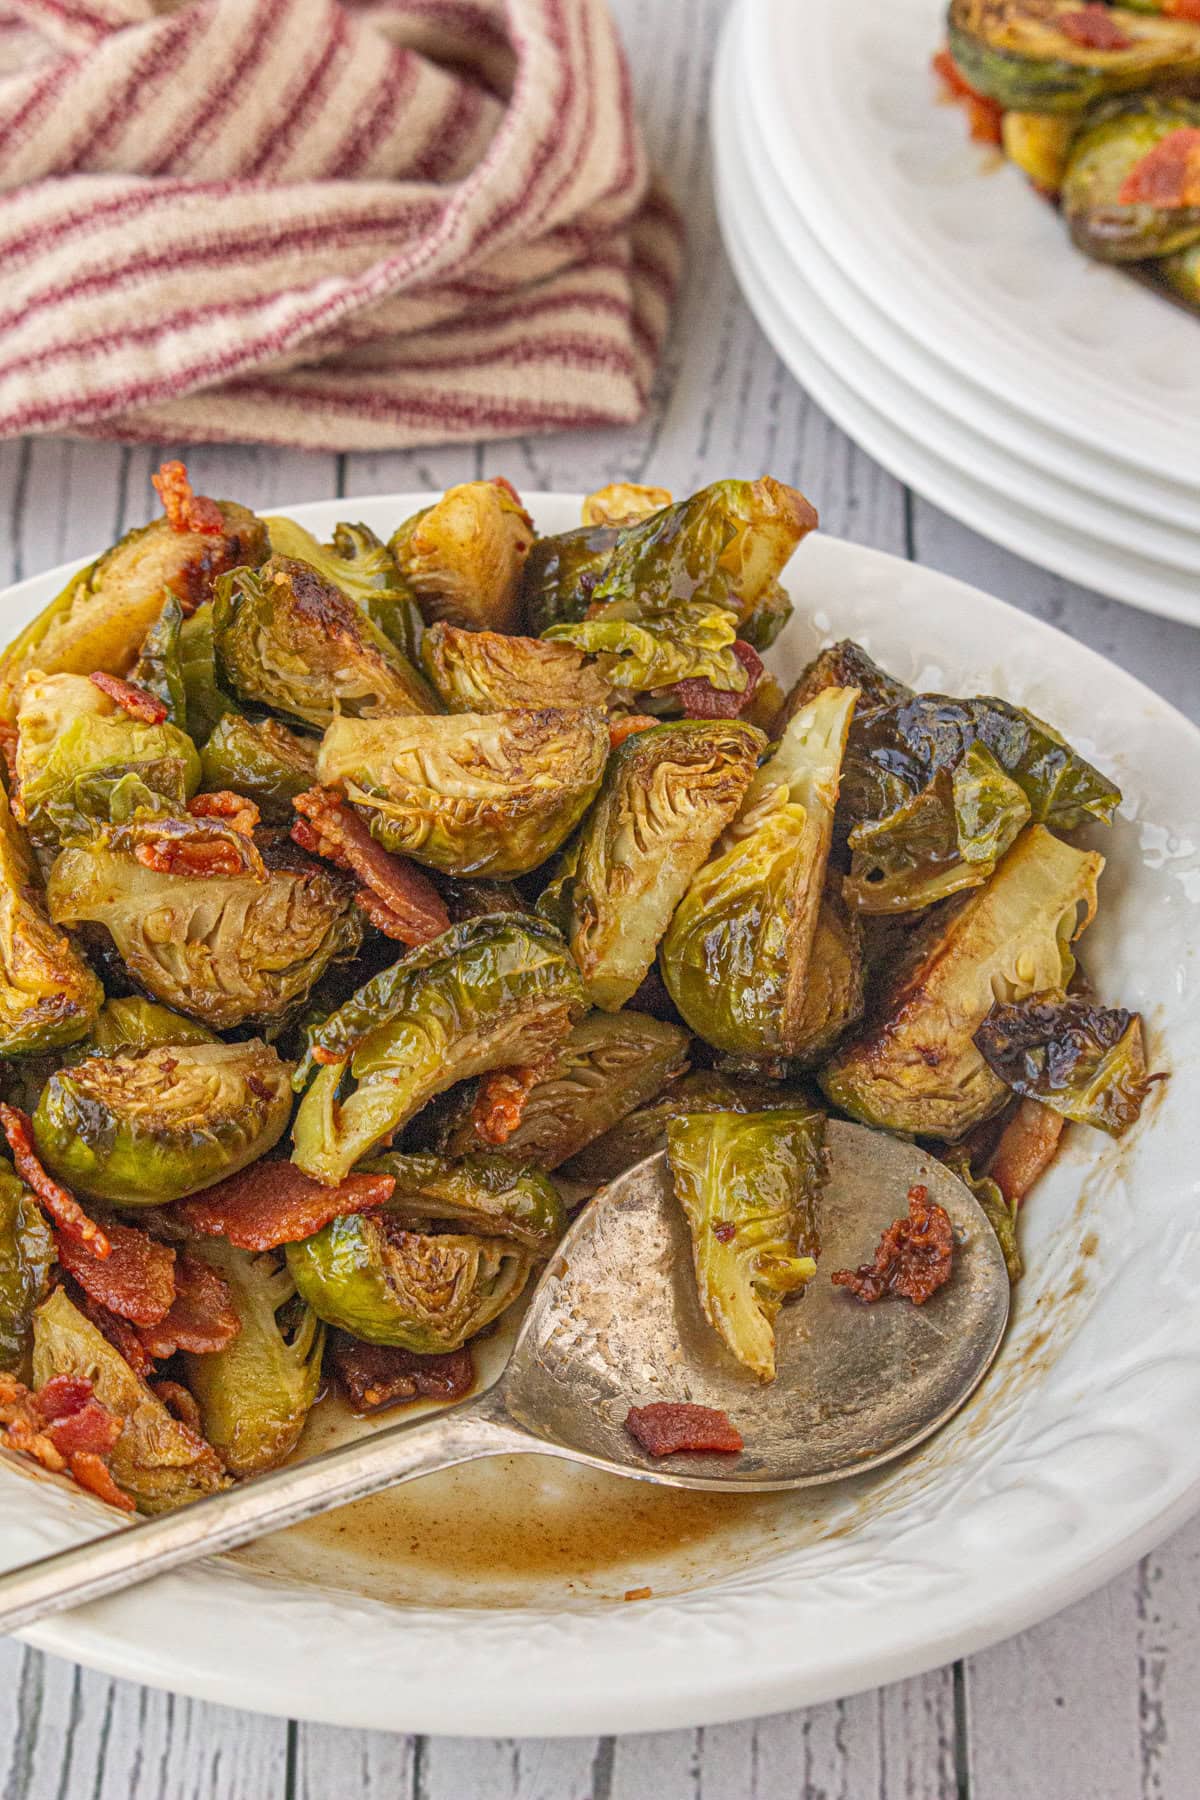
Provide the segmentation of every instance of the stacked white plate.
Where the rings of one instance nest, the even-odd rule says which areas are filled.
[[[1073,250],[1061,221],[1014,168],[969,141],[962,112],[939,102],[929,60],[942,38],[943,0],[898,0],[864,9],[839,0],[743,0],[725,30],[714,86],[713,120],[718,206],[729,253],[750,305],[781,356],[821,406],[876,459],[933,503],[1016,552],[1068,578],[1152,611],[1200,625],[1200,319]]]

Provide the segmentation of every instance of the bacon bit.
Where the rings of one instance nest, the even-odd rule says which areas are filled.
[[[971,86],[956,65],[948,49],[943,48],[932,59],[933,70],[942,83],[947,97],[952,102],[963,105],[967,116],[971,141],[999,147],[1003,140],[1002,127],[1003,107]]]
[[[659,725],[662,721],[655,717],[648,715],[627,714],[621,717],[611,719],[609,723],[610,750],[615,750],[629,737]]]
[[[117,1487],[105,1462],[124,1429],[124,1420],[96,1401],[91,1381],[78,1377],[55,1377],[34,1393],[10,1375],[0,1374],[0,1445],[30,1457],[52,1473],[69,1473],[77,1484],[125,1510],[133,1510],[134,1502]]]
[[[36,1397],[37,1409],[44,1421],[49,1422],[79,1412],[93,1397],[93,1383],[86,1378],[68,1375],[60,1375],[50,1378],[38,1391]]]
[[[167,1244],[151,1239],[144,1230],[113,1222],[105,1228],[111,1254],[101,1260],[85,1246],[72,1241],[64,1232],[56,1235],[58,1262],[92,1298],[111,1312],[138,1325],[155,1325],[166,1316],[175,1296],[174,1267],[177,1253]]]
[[[125,1360],[134,1373],[144,1377],[153,1372],[154,1360],[142,1343],[135,1327],[86,1293],[78,1284],[68,1278],[64,1283],[65,1289],[73,1303]]]
[[[724,1221],[712,1226],[713,1235],[719,1243],[726,1244],[733,1240],[736,1234],[736,1226],[733,1222]]]
[[[116,1508],[128,1512],[136,1512],[136,1501],[117,1485],[107,1465],[99,1455],[82,1451],[74,1454],[70,1459],[70,1472],[77,1485]]]
[[[185,1425],[199,1437],[203,1437],[202,1422],[199,1406],[190,1391],[180,1383],[165,1378],[150,1384],[152,1393],[167,1409],[177,1421]]]
[[[146,690],[109,673],[97,672],[90,675],[89,679],[95,686],[131,717],[146,724],[161,724],[168,716],[168,708],[163,701]]]
[[[1118,51],[1133,48],[1134,40],[1120,27],[1106,4],[1092,3],[1083,6],[1079,11],[1057,15],[1053,23],[1073,42],[1081,47],[1103,51]]]
[[[677,683],[664,691],[684,713],[685,717],[699,719],[735,718],[750,704],[764,672],[764,666],[756,651],[748,644],[739,639],[733,645],[734,655],[747,671],[748,679],[745,689],[740,692],[718,689],[705,678],[691,678]]]
[[[1168,134],[1129,170],[1117,195],[1118,203],[1124,205],[1146,204],[1161,209],[1174,209],[1200,206],[1200,127],[1181,126]]]
[[[240,1332],[241,1324],[226,1283],[212,1266],[185,1251],[180,1254],[175,1271],[176,1294],[170,1309],[163,1319],[153,1325],[138,1327],[138,1334],[150,1355],[157,1359],[165,1359],[180,1350],[195,1353],[211,1353],[225,1348]]]
[[[228,877],[241,873],[245,865],[236,845],[216,837],[200,840],[174,839],[166,836],[137,844],[134,851],[135,859],[155,873],[202,878]]]
[[[183,461],[171,460],[163,463],[151,479],[163,505],[170,527],[179,533],[224,534],[225,522],[219,506],[211,499],[194,493]]]
[[[999,1187],[1006,1201],[1011,1205],[1021,1201],[1053,1160],[1066,1123],[1063,1117],[1036,1099],[1024,1098],[1006,1124],[984,1171]]]
[[[472,1125],[476,1137],[493,1146],[500,1146],[507,1142],[520,1124],[529,1095],[543,1071],[537,1066],[521,1066],[490,1071],[480,1078],[472,1112]]]
[[[428,942],[450,927],[448,908],[427,877],[411,863],[388,852],[372,838],[366,826],[337,793],[318,786],[296,797],[293,803],[301,818],[292,826],[292,839],[308,852],[320,855],[354,876],[376,898],[369,902],[360,895],[359,903],[368,916],[389,937],[413,947]]]
[[[1200,0],[1165,0],[1162,11],[1167,15],[1181,18],[1200,23]]]
[[[625,1590],[623,1597],[626,1602],[643,1600],[652,1597],[652,1588],[647,1586]]]
[[[261,815],[258,806],[251,799],[228,790],[214,792],[197,794],[188,804],[188,814],[198,818],[215,818],[228,822],[233,829],[250,838],[259,824]]]
[[[910,1189],[908,1217],[897,1220],[882,1233],[873,1264],[860,1266],[857,1271],[843,1270],[832,1273],[833,1284],[848,1287],[863,1303],[873,1303],[885,1297],[905,1297],[920,1306],[951,1277],[954,1243],[950,1217],[940,1205],[929,1201],[927,1188],[920,1184]]]
[[[355,1413],[373,1412],[385,1407],[425,1399],[451,1402],[463,1398],[474,1386],[475,1374],[470,1346],[442,1354],[422,1355],[397,1347],[369,1344],[339,1330],[330,1336],[331,1363]]]
[[[111,1254],[109,1238],[87,1215],[69,1191],[52,1179],[42,1166],[33,1149],[32,1124],[28,1115],[14,1106],[0,1102],[0,1124],[9,1145],[15,1169],[28,1188],[32,1190],[60,1232],[74,1242],[86,1245],[94,1256],[103,1259]]]
[[[350,1173],[334,1186],[322,1185],[289,1161],[275,1160],[259,1162],[185,1200],[175,1203],[173,1215],[191,1231],[206,1236],[220,1237],[242,1249],[261,1251],[309,1238],[336,1217],[366,1211],[389,1200],[396,1185],[394,1175]]]
[[[111,1454],[124,1428],[124,1421],[90,1396],[78,1410],[66,1416],[54,1418],[47,1426],[47,1434],[59,1452],[69,1461],[80,1452],[104,1457]],[[35,1394],[35,1404],[40,1402],[40,1394]]]
[[[625,1423],[626,1429],[651,1456],[660,1457],[681,1451],[738,1454],[745,1448],[741,1435],[723,1411],[695,1404],[661,1402],[629,1409]]]

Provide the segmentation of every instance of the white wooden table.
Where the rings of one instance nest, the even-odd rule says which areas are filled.
[[[845,1701],[760,1721],[635,1738],[549,1741],[425,1739],[351,1732],[253,1716],[113,1681],[0,1642],[0,1800],[477,1800],[968,1800],[1193,1800],[1200,1791],[1200,1519],[1105,1589],[1037,1629],[960,1664]],[[721,250],[711,202],[706,101],[722,0],[617,0],[653,151],[689,216],[691,272],[648,418],[637,428],[411,454],[312,456],[261,449],[123,448],[40,439],[0,446],[0,585],[106,543],[153,511],[149,474],[165,454],[184,454],[198,488],[264,508],[332,495],[441,487],[483,474],[506,473],[523,488],[587,489],[622,475],[686,492],[719,475],[771,473],[802,488],[818,505],[827,530],[962,576],[1055,624],[1141,677],[1194,717],[1200,717],[1200,634],[1095,597],[984,542],[901,487],[836,430],[778,363],[737,291]]]

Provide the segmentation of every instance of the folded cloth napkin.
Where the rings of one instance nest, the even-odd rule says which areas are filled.
[[[55,431],[132,440],[263,441],[302,447],[369,449],[633,420],[643,408],[681,263],[681,230],[675,209],[650,183],[621,48],[600,0],[41,0],[3,0],[0,36],[0,436]]]

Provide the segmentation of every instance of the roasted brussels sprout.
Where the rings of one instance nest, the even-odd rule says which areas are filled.
[[[241,1330],[221,1351],[184,1355],[185,1382],[198,1404],[204,1437],[213,1445],[231,1474],[240,1477],[260,1473],[279,1464],[294,1449],[320,1388],[325,1329],[301,1298],[282,1255],[274,1250],[255,1254],[212,1238],[192,1251],[216,1268],[228,1288]]]
[[[347,598],[369,610],[378,597],[388,595],[405,596],[408,589],[399,572],[394,555],[368,526],[339,524],[330,543],[324,544],[300,524],[284,516],[267,516],[263,522],[269,531],[271,554],[291,560],[299,560],[312,567],[323,580],[336,586]]]
[[[296,1080],[304,1080],[318,1055],[321,1064],[295,1118],[293,1160],[310,1175],[325,1182],[339,1181],[358,1161],[386,1142],[432,1098],[458,1082],[497,1068],[541,1065],[566,1034],[584,1002],[579,975],[558,932],[529,915],[505,914],[460,923],[381,973],[310,1033],[310,1059]]]
[[[100,983],[66,938],[47,918],[29,849],[10,809],[4,790],[0,786],[0,1057],[48,1050],[75,1042],[88,1033],[105,997]]]
[[[745,1080],[710,1069],[699,1069],[669,1081],[658,1097],[627,1116],[558,1168],[556,1178],[586,1191],[611,1180],[638,1161],[665,1148],[668,1121],[684,1113],[720,1111],[754,1112],[797,1106],[802,1098],[795,1090],[766,1081]]]
[[[209,791],[231,790],[254,799],[267,823],[287,823],[293,816],[291,801],[315,783],[317,745],[296,735],[274,718],[255,723],[234,712],[227,712],[214,727],[201,753],[202,786]]]
[[[203,745],[211,732],[226,712],[234,710],[234,702],[218,682],[214,636],[214,609],[212,601],[207,601],[182,622],[179,641],[179,661],[186,702],[186,729],[195,744]]]
[[[409,1229],[420,1230],[427,1222],[453,1220],[468,1231],[491,1237],[507,1238],[540,1255],[548,1255],[565,1230],[566,1216],[560,1196],[546,1174],[531,1162],[516,1163],[508,1156],[476,1152],[456,1161],[432,1154],[386,1153],[362,1165],[364,1172],[394,1174],[397,1186],[383,1211]]]
[[[1176,131],[1200,128],[1200,102],[1141,93],[1135,97],[1105,103],[1086,118],[1072,145],[1062,188],[1062,208],[1073,238],[1083,252],[1100,260],[1125,261],[1165,255],[1200,240],[1200,206],[1132,204],[1121,195],[1139,163]]]
[[[543,635],[551,626],[582,621],[591,604],[594,591],[621,536],[621,526],[598,524],[535,540],[522,571],[519,609],[528,630]]]
[[[205,1026],[146,999],[134,996],[106,1000],[85,1040],[69,1048],[64,1059],[69,1065],[94,1055],[126,1055],[169,1045],[210,1044],[217,1041],[213,1033]]]
[[[583,526],[610,525],[622,526],[634,523],[671,504],[672,496],[667,489],[624,482],[615,482],[595,491],[585,499],[582,509]]]
[[[426,1234],[404,1229],[389,1218],[362,1214],[339,1217],[312,1238],[286,1246],[287,1264],[299,1293],[318,1316],[368,1342],[398,1346],[424,1355],[456,1350],[509,1307],[521,1295],[537,1256],[513,1240],[461,1234]]]
[[[832,687],[855,687],[859,693],[854,720],[859,724],[867,714],[912,698],[912,691],[879,667],[862,647],[847,638],[824,649],[809,663],[788,693],[774,727],[773,735],[780,737],[793,716],[825,690]]]
[[[600,657],[604,674],[614,687],[631,692],[662,688],[683,680],[704,679],[722,691],[744,692],[748,680],[747,671],[732,649],[738,633],[733,613],[722,605],[699,601],[680,602],[667,613],[640,615],[637,601],[615,602],[579,623],[554,625],[543,634],[546,641],[574,645],[579,651]]]
[[[87,675],[99,671],[125,675],[133,663],[148,629],[160,615],[165,588],[190,608],[207,599],[216,576],[239,565],[257,565],[267,555],[266,527],[253,513],[238,504],[221,502],[224,533],[177,531],[163,518],[128,533],[100,559],[74,576],[60,595],[14,640],[0,660],[0,715],[10,718],[24,673],[35,667],[47,674],[63,672]]]
[[[877,1002],[865,1031],[838,1050],[819,1078],[832,1103],[862,1123],[952,1142],[1003,1106],[1009,1089],[990,1069],[972,1040],[999,995],[1015,1001],[1049,988],[1064,989],[1075,966],[1069,946],[1093,917],[1103,857],[1070,847],[1041,826],[1028,826],[983,888],[973,890],[951,910],[917,929],[909,960],[897,970]]]
[[[859,923],[846,907],[832,881],[827,881],[807,966],[798,1019],[789,1058],[795,1068],[812,1069],[825,1060],[848,1030],[859,1022],[864,1012],[866,979],[865,960]]]
[[[772,581],[766,586],[755,605],[739,624],[738,637],[760,652],[770,648],[791,617],[794,609],[789,595],[778,581]]]
[[[1119,1137],[1136,1122],[1153,1079],[1147,1075],[1141,1015],[1097,1006],[1084,999],[1055,993],[1037,993],[1015,1003],[996,1003],[974,1034],[974,1042],[991,1071],[1015,1093],[1038,1101],[1073,1121],[1092,1125]]]
[[[323,728],[338,715],[375,720],[392,714],[435,713],[438,705],[423,678],[370,617],[305,562],[274,555],[259,570],[237,569],[217,582],[214,604],[214,634],[219,668],[238,696]]]
[[[1025,1271],[1017,1234],[1019,1202],[1014,1199],[1011,1203],[1006,1199],[997,1182],[986,1176],[977,1175],[973,1170],[965,1148],[961,1145],[948,1147],[939,1158],[970,1189],[993,1229],[1001,1248],[1011,1284],[1015,1285]]]
[[[614,1012],[631,998],[648,972],[671,917],[719,835],[734,816],[754,775],[765,738],[754,728],[735,721],[715,720],[661,724],[627,738],[610,757],[600,795],[564,856],[564,866],[538,909],[564,930],[592,1003]]]
[[[709,1044],[736,1057],[760,1059],[787,1057],[802,1051],[806,977],[822,901],[843,752],[857,693],[856,689],[827,688],[794,716],[769,760],[758,770],[744,798],[741,813],[718,842],[712,859],[699,871],[674,915],[658,958],[665,986],[683,1019]]]
[[[428,624],[440,619],[471,629],[514,631],[518,626],[521,573],[535,535],[530,520],[512,486],[502,480],[473,482],[450,488],[434,505],[416,514],[394,533],[388,545]]]
[[[1190,20],[1144,15],[1122,7],[1081,8],[1077,0],[949,0],[948,41],[953,62],[972,88],[1005,107],[1044,113],[1074,112],[1103,95],[1183,81],[1200,73],[1200,25]]]
[[[73,1304],[60,1287],[35,1311],[33,1365],[35,1385],[40,1387],[56,1376],[76,1376],[90,1381],[97,1401],[126,1422],[112,1453],[110,1467],[116,1484],[133,1496],[141,1513],[159,1513],[216,1491],[227,1484],[219,1457],[205,1440],[175,1418],[96,1327]]]
[[[665,1083],[685,1069],[689,1037],[682,1028],[628,1009],[612,1016],[594,1012],[577,1023],[529,1094],[519,1124],[505,1142],[503,1154],[551,1171],[659,1092]],[[469,1117],[453,1122],[445,1144],[451,1155],[462,1155],[477,1145]]]
[[[8,1160],[0,1157],[0,1371],[27,1376],[34,1311],[45,1297],[55,1256],[53,1234],[35,1198],[13,1170]]]
[[[815,1275],[818,1240],[815,1207],[824,1176],[824,1116],[817,1110],[793,1108],[754,1113],[706,1112],[676,1116],[667,1125],[668,1157],[677,1195],[689,1225],[699,1296],[706,1317],[736,1358],[765,1382],[775,1378],[774,1323],[784,1299],[804,1286]]]
[[[507,710],[606,706],[612,687],[596,665],[571,645],[481,630],[467,630],[438,622],[424,633],[421,655],[425,671],[443,704],[452,713],[488,713]]]
[[[609,744],[606,716],[596,709],[582,708],[379,720],[338,719],[327,729],[318,757],[318,779],[325,785],[342,789],[364,816],[373,836],[388,849],[453,875],[514,876],[536,868],[557,850],[582,817],[600,785]]]
[[[125,1207],[161,1205],[211,1185],[263,1156],[284,1134],[291,1112],[290,1067],[259,1039],[241,1043],[169,1044],[137,1052],[96,1054],[53,1074],[34,1113],[34,1136],[42,1162],[71,1189]]]
[[[131,674],[132,683],[157,698],[166,706],[168,720],[183,731],[187,730],[187,694],[182,665],[182,632],[185,613],[179,600],[172,595],[165,602],[159,615],[147,632]]]
[[[19,697],[17,713],[16,797],[20,812],[36,841],[47,843],[90,835],[93,821],[121,823],[141,812],[181,811],[200,783],[200,762],[190,738],[172,723],[149,724],[130,716],[87,678],[74,674],[41,675],[35,671],[26,680]]]
[[[48,910],[58,923],[92,923],[105,927],[134,982],[165,1004],[220,1031],[245,1023],[278,1021],[306,995],[332,961],[352,955],[361,941],[361,919],[353,903],[353,885],[328,865],[316,863],[286,842],[259,849],[250,838],[212,819],[162,819],[105,829],[91,845],[70,847],[55,860],[47,887]]]
[[[1001,124],[1003,150],[1007,157],[1047,196],[1056,197],[1061,190],[1071,145],[1079,122],[1074,114],[1048,114],[1010,110],[1003,113]]]

